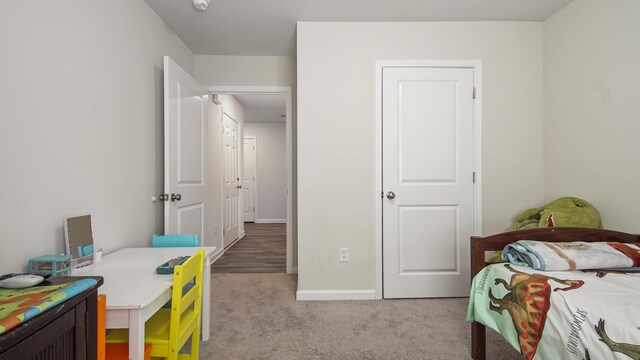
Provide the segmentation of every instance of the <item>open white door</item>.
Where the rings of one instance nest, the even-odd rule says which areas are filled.
[[[223,159],[224,163],[223,178],[223,194],[224,200],[223,223],[223,241],[225,249],[239,238],[239,217],[241,209],[239,209],[240,179],[239,166],[238,168],[239,153],[238,149],[239,143],[239,124],[226,113],[223,113]]]
[[[382,186],[384,192],[382,201],[383,231],[383,298],[438,297],[469,296],[469,251],[468,240],[473,231],[474,217],[474,102],[474,70],[470,68],[418,67],[384,67],[382,78]]]
[[[205,126],[207,118],[207,93],[191,76],[169,57],[164,56],[164,96],[165,156],[165,192],[164,196],[165,206],[165,234],[199,234],[201,245],[204,239],[205,197],[204,165],[205,157]]]

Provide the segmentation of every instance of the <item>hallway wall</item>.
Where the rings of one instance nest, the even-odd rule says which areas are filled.
[[[286,201],[287,197],[286,176],[286,135],[284,122],[245,122],[244,136],[255,136],[257,147],[257,191],[256,222],[286,222]]]

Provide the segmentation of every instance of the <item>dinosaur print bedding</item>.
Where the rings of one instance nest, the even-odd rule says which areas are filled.
[[[516,265],[500,263],[487,266],[473,279],[467,316],[467,320],[480,322],[498,332],[528,360],[553,360],[640,359],[640,312],[637,307],[640,300],[640,273],[632,273],[636,268],[620,271],[568,271],[546,272]]]
[[[527,266],[537,270],[550,271],[611,268],[621,268],[636,267],[640,265],[640,247],[636,244],[631,244],[615,242],[550,242],[527,240],[520,240],[514,243],[506,245],[502,252],[502,260],[506,260],[513,264]]]

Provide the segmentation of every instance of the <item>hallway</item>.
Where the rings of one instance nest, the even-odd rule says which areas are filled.
[[[212,273],[286,273],[286,224],[262,223],[245,223],[245,236],[227,249],[222,257],[215,261],[212,267]]]

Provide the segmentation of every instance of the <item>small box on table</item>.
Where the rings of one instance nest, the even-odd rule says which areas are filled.
[[[50,274],[55,277],[59,275],[64,276],[69,275],[71,267],[71,255],[45,255],[36,258],[30,259],[28,269],[29,272],[38,272]]]

